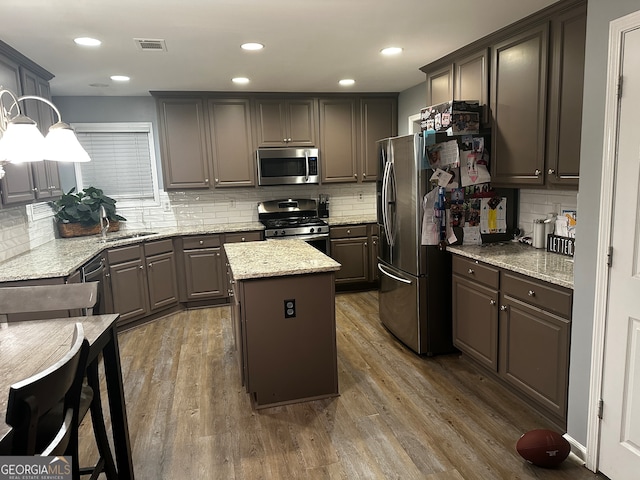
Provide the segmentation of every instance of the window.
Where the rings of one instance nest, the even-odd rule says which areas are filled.
[[[136,122],[134,123],[86,123],[72,125],[80,142],[91,158],[91,162],[75,164],[77,191],[89,186],[102,189],[109,196],[117,200],[122,207],[150,204],[159,205],[157,173],[151,122]]]

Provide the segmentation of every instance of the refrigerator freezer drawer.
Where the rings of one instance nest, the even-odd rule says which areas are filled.
[[[418,278],[397,271],[379,262],[378,267],[381,273],[380,278],[379,303],[379,313],[382,323],[403,343],[417,353],[422,353],[420,344],[419,299],[419,285]]]

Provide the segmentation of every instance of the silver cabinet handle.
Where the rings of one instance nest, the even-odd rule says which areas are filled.
[[[505,311],[509,308],[505,305],[501,305],[500,309],[501,311]]]
[[[494,306],[495,304],[496,306],[496,301],[493,299],[490,300],[490,305]]]
[[[471,275],[475,273],[473,269],[469,268],[468,270],[468,274],[472,274]]]
[[[241,242],[245,242],[246,240],[245,236],[244,238],[243,236],[241,239]]]
[[[366,179],[366,173],[363,173],[362,175],[363,179]]]
[[[203,239],[202,241],[201,239],[199,242],[200,245],[203,245],[204,243]]]
[[[541,170],[537,169],[534,172],[534,173],[536,176],[540,176],[541,172],[542,174]]]
[[[150,268],[152,268],[153,264],[151,263],[149,263],[148,266]]]
[[[528,291],[528,296],[533,297],[535,296],[535,291],[531,290]]]
[[[143,270],[141,269],[144,269],[144,265],[140,265],[139,268],[139,269]]]
[[[358,177],[356,172],[354,175],[355,180],[356,179],[358,178]]]
[[[219,179],[217,178],[215,178],[215,183],[218,184],[219,183]]]
[[[209,184],[209,179],[207,178],[205,178],[204,181],[206,184]]]
[[[548,168],[548,173],[549,175],[553,175],[555,174],[555,170],[550,168],[549,170]]]

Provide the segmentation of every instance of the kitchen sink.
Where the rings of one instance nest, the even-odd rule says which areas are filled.
[[[157,232],[146,232],[138,232],[110,237],[104,240],[99,241],[109,243],[129,239],[135,239],[157,234]]]

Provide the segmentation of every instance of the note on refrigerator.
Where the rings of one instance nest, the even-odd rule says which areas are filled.
[[[506,207],[507,199],[503,197],[494,197],[490,198],[481,198],[480,219],[480,229],[481,233],[485,234],[506,233],[507,226],[506,217]]]

